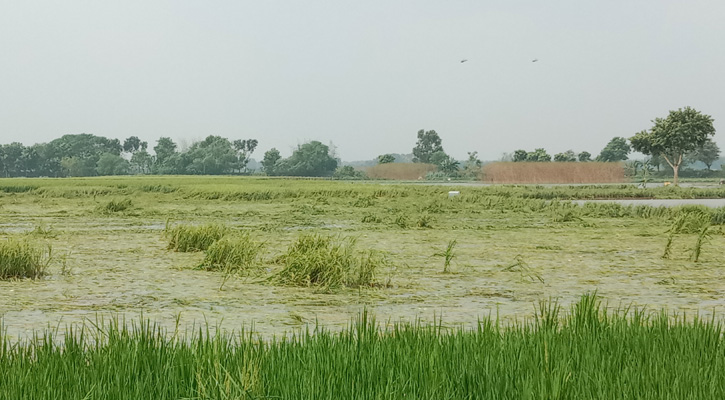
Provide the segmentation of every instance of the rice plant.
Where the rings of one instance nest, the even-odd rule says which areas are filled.
[[[50,261],[52,253],[51,247],[48,246],[47,251],[25,238],[0,241],[0,279],[27,278],[37,278],[44,275]]]
[[[355,247],[355,239],[350,237],[344,238],[314,234],[302,234],[278,260],[283,264],[283,269],[274,276],[273,281],[281,284],[295,286],[318,286],[326,288],[372,286],[376,284],[376,274],[380,268],[387,265],[385,257],[375,252],[358,252]]]
[[[541,283],[545,283],[543,278],[538,272],[534,270],[526,263],[521,255],[517,255],[514,259],[514,263],[508,266],[503,268],[503,271],[518,271],[522,277],[526,277],[532,281],[538,281]]]
[[[483,317],[475,327],[446,327],[441,323],[396,323],[381,325],[365,310],[343,330],[335,333],[321,326],[266,341],[246,332],[212,334],[210,328],[170,333],[148,320],[125,322],[116,320],[66,328],[61,340],[52,329],[36,333],[32,340],[15,342],[0,334],[0,399],[155,399],[447,399],[725,399],[725,338],[722,324],[715,319],[689,318],[628,308],[607,310],[594,295],[585,295],[565,312],[556,302],[541,302],[533,319],[505,325],[494,317]]]
[[[445,250],[444,251],[435,253],[434,256],[444,257],[444,264],[443,273],[448,273],[452,260],[455,255],[453,250],[457,243],[457,239],[452,239],[454,240],[449,241]]]
[[[222,271],[229,273],[246,271],[253,267],[258,258],[263,245],[254,241],[249,233],[246,232],[238,234],[225,236],[211,244],[205,252],[204,259],[198,269]]]
[[[118,212],[125,211],[132,207],[132,201],[129,197],[121,200],[112,200],[105,204],[98,207],[98,209],[101,213],[110,214]]]
[[[177,225],[166,229],[165,234],[169,241],[168,248],[175,251],[184,252],[190,252],[207,250],[213,243],[220,239],[229,232],[228,228],[222,225],[214,224],[207,224],[198,226],[188,225]]]

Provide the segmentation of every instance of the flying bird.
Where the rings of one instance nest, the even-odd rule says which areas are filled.
[[[464,59],[460,61],[460,63],[464,63],[468,61],[467,59]]]
[[[536,58],[531,61],[533,62],[538,62],[538,59]]]

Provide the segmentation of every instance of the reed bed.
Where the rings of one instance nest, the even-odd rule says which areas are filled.
[[[222,225],[214,224],[199,225],[201,226],[185,225],[177,225],[166,229],[165,234],[169,242],[168,248],[175,251],[186,252],[202,251],[206,250],[215,242],[225,236],[229,232],[228,228]]]
[[[7,240],[0,240],[0,279],[33,278],[37,278],[44,275],[50,260],[50,247],[47,251],[28,239],[24,238],[12,238]]]
[[[495,162],[487,164],[483,167],[484,182],[500,184],[523,183],[533,184],[546,183],[568,184],[581,183],[615,183],[627,181],[623,163],[583,162],[553,162],[549,163],[535,162]]]
[[[62,341],[51,331],[37,334],[31,341],[13,342],[0,337],[0,398],[17,399],[256,399],[265,398],[308,399],[520,399],[524,398],[561,399],[720,399],[725,398],[725,346],[722,325],[714,319],[688,318],[663,312],[653,314],[638,310],[606,311],[594,295],[584,295],[564,316],[556,302],[541,302],[533,319],[504,326],[492,317],[482,318],[474,328],[447,328],[442,324],[401,323],[381,325],[365,311],[343,331],[335,333],[319,327],[265,341],[249,333],[211,333],[206,329],[170,334],[148,320],[129,324],[117,321],[67,328]]]

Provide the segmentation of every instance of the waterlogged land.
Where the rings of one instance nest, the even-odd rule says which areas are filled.
[[[166,327],[208,323],[213,328],[239,329],[242,325],[266,336],[288,332],[314,322],[334,330],[344,328],[364,308],[381,320],[404,321],[443,319],[444,325],[473,324],[482,316],[498,313],[504,321],[531,316],[536,301],[553,297],[566,307],[585,292],[596,291],[609,305],[633,304],[690,313],[706,313],[725,306],[724,210],[693,206],[662,208],[598,204],[577,205],[570,200],[620,198],[724,198],[725,190],[718,188],[659,188],[642,190],[629,186],[593,187],[460,187],[460,196],[448,198],[451,187],[273,179],[189,177],[128,177],[113,179],[0,179],[0,230],[3,238],[28,238],[53,250],[44,278],[0,281],[0,312],[8,338],[22,338],[39,329],[121,315],[130,321],[142,315]],[[285,286],[273,278],[285,267],[279,259],[300,236],[307,233],[356,238],[355,248],[361,251],[377,250],[388,260],[376,273],[373,286],[328,288]],[[263,246],[258,260],[244,272],[231,274],[198,269],[205,253],[170,251],[166,227],[213,223],[247,233]],[[454,239],[449,266],[444,266],[446,248]],[[662,258],[669,241],[669,258]],[[672,233],[676,221],[682,224]]]

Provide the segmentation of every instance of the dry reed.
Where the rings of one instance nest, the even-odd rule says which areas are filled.
[[[485,165],[483,170],[484,182],[500,184],[507,183],[520,183],[541,184],[545,183],[560,184],[595,183],[615,183],[627,181],[623,163],[589,162],[497,162]]]
[[[388,163],[384,164],[379,164],[365,169],[364,171],[370,179],[411,180],[424,179],[427,173],[436,171],[437,167],[431,164],[415,163]]]

